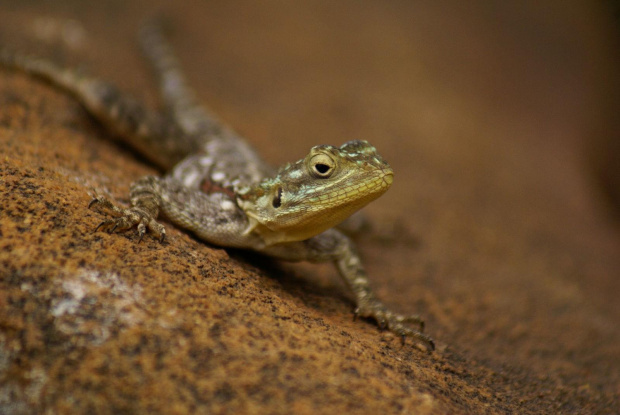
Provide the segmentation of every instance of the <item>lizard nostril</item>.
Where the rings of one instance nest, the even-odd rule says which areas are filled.
[[[272,206],[277,209],[277,207],[278,209],[281,205],[282,188],[278,187],[275,195],[272,201]]]

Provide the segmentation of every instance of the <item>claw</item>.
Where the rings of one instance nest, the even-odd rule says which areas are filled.
[[[95,228],[93,232],[96,232],[103,226],[108,222],[106,221],[102,221],[102,222],[98,224],[96,228]]]
[[[89,209],[95,204],[99,202],[98,198],[94,198],[89,202],[88,206],[88,210]]]
[[[404,345],[406,341],[406,337],[412,337],[418,341],[418,342],[423,343],[428,352],[431,352],[435,350],[435,344],[433,340],[428,336],[420,332],[414,331],[404,330],[399,333],[401,338],[401,343]]]
[[[137,227],[138,235],[139,236],[138,243],[140,243],[146,233],[146,227],[143,223],[139,223]]]
[[[161,245],[162,243],[163,245],[165,238],[165,233],[162,233],[159,241]]]

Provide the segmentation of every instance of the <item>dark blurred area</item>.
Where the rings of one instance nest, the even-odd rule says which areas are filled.
[[[617,221],[620,221],[620,1],[616,0],[608,0],[608,7],[613,17],[614,37],[611,41],[616,51],[615,58],[618,70],[617,69],[615,82],[611,84],[609,89],[610,111],[609,115],[612,121],[612,128],[608,131],[600,131],[604,138],[602,141],[602,146],[595,151],[595,169],[600,178],[602,184],[603,190],[609,201],[612,213]]]

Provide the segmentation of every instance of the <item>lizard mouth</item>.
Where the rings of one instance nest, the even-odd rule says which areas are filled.
[[[392,184],[394,175],[393,172],[386,172],[383,177],[383,181],[389,186]]]

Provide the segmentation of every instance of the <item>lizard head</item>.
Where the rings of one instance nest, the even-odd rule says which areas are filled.
[[[375,148],[365,141],[350,141],[339,147],[323,145],[313,147],[305,158],[282,167],[274,178],[265,179],[257,185],[238,193],[238,203],[249,219],[248,233],[254,233],[261,237],[267,245],[305,240],[339,224],[352,214],[383,194],[391,185],[393,178],[393,171],[377,152]]]

